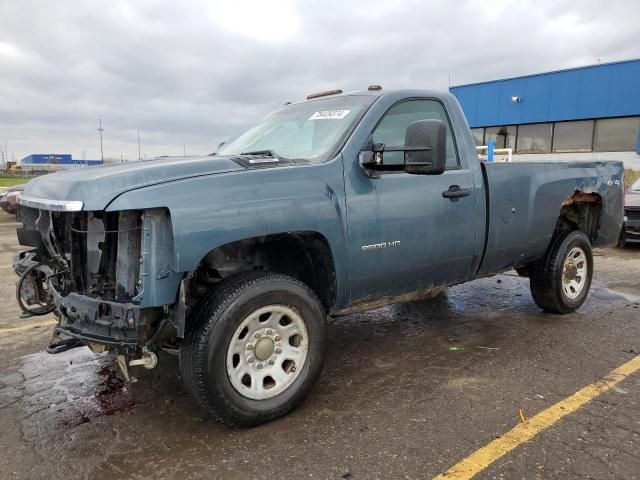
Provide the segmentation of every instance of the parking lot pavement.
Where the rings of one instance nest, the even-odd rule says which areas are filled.
[[[80,348],[54,356],[44,354],[51,326],[0,333],[0,470],[2,478],[261,478],[325,478],[348,479],[433,478],[519,424],[521,414],[528,419],[636,357],[640,343],[640,248],[626,250],[608,249],[597,252],[595,284],[587,302],[577,313],[562,317],[543,313],[532,303],[527,280],[509,273],[454,287],[440,297],[332,320],[327,361],[321,380],[301,407],[281,420],[253,429],[231,429],[208,419],[182,387],[176,357],[161,355],[160,368],[136,372],[139,382],[125,385],[111,376],[112,358]],[[640,373],[636,373],[488,466],[476,478],[640,478]],[[5,279],[0,284],[3,306],[0,328],[12,328],[48,319],[18,320],[9,265],[16,248],[12,223],[4,216],[0,221],[0,262]]]

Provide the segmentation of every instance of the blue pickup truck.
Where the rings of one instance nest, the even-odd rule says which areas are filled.
[[[306,397],[321,372],[327,339],[327,318],[433,296],[450,286],[512,269],[529,278],[533,302],[550,313],[567,314],[581,307],[589,291],[593,273],[592,246],[616,244],[623,221],[623,166],[612,162],[483,163],[479,160],[472,137],[459,103],[451,94],[418,90],[385,91],[375,86],[357,93],[325,92],[278,109],[212,155],[194,158],[171,158],[80,169],[43,176],[29,182],[20,200],[18,236],[21,244],[32,247],[19,255],[14,266],[20,276],[18,300],[22,308],[36,315],[53,311],[59,319],[57,334],[96,351],[112,351],[127,377],[131,365],[156,366],[161,349],[178,353],[185,384],[205,408],[227,424],[253,426],[286,414]]]

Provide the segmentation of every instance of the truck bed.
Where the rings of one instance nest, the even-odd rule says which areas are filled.
[[[484,177],[487,207],[488,211],[484,252],[478,272],[479,276],[485,275],[528,263],[541,257],[549,244],[563,205],[570,207],[574,193],[590,195],[601,204],[601,212],[591,241],[596,246],[612,245],[617,241],[623,214],[622,184],[624,169],[621,162],[563,162],[481,163]]]

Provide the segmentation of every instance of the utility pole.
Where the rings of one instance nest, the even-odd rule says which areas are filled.
[[[183,156],[187,157],[186,156],[186,144],[183,144]]]
[[[138,160],[140,160],[142,159],[141,156],[140,137],[140,131],[138,128],[137,132],[138,148]]]
[[[102,118],[100,115],[98,118],[99,122],[98,133],[99,131],[100,141],[101,160],[103,164],[104,163],[103,144],[103,130],[104,130],[102,126]]]

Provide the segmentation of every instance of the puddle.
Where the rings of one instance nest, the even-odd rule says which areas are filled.
[[[640,296],[623,290],[629,290],[632,289],[624,286],[616,286],[616,289],[608,288],[605,286],[598,284],[592,285],[590,295],[602,300],[615,300],[620,299],[637,305],[640,304]]]
[[[55,355],[40,352],[22,357],[22,365],[18,370],[17,384],[11,387],[21,390],[22,397],[17,404],[24,412],[25,424],[30,424],[38,431],[46,425],[51,429],[62,426],[71,427],[90,422],[98,418],[128,411],[136,406],[130,387],[116,376],[114,358],[108,354],[95,354],[87,348],[82,347]]]

